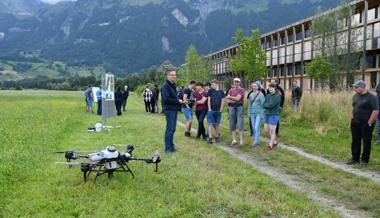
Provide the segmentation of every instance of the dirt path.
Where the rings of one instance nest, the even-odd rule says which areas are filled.
[[[354,175],[369,179],[379,184],[380,184],[380,174],[376,172],[370,171],[363,171],[359,169],[354,168],[345,164],[334,162],[322,157],[308,153],[297,147],[284,144],[285,143],[279,143],[279,147],[295,153],[299,155],[308,159],[313,160],[326,165],[333,168],[341,170],[348,173],[354,174]],[[264,137],[260,137],[261,142],[262,141],[268,141],[268,139]],[[229,128],[223,125],[222,126],[223,128],[227,129]]]
[[[305,194],[309,197],[308,198],[318,203],[324,207],[332,209],[340,213],[341,217],[354,218],[358,218],[369,217],[369,215],[364,213],[360,211],[349,209],[344,205],[337,202],[331,199],[329,199],[319,194],[315,190],[303,183],[296,181],[295,177],[290,175],[284,174],[280,172],[274,168],[267,165],[261,161],[258,161],[250,154],[235,148],[230,147],[223,144],[216,144],[216,147],[226,152],[235,158],[249,165],[255,169],[263,173],[284,184],[291,189]],[[184,124],[178,121],[177,124],[182,127],[186,127]],[[193,132],[197,131],[193,128],[191,128]]]

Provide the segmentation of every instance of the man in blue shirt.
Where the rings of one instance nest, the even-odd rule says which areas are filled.
[[[99,89],[97,90],[96,95],[98,103],[97,115],[102,115],[102,86],[99,86]]]
[[[165,153],[171,153],[176,151],[175,146],[173,141],[174,135],[176,129],[177,117],[177,113],[181,108],[183,101],[179,99],[178,94],[175,83],[176,79],[176,71],[170,68],[167,72],[167,82],[166,80],[161,89],[161,95],[163,110],[166,116],[166,127],[164,140],[165,142]]]

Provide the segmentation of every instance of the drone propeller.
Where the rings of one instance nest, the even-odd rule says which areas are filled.
[[[68,152],[71,152],[79,154],[80,153],[94,153],[99,151],[56,151],[58,152],[53,152],[55,153],[64,154]]]
[[[71,166],[81,166],[82,163],[78,162],[55,162],[55,164],[61,164]]]
[[[126,144],[114,144],[111,146],[125,147],[131,146],[132,145]]]

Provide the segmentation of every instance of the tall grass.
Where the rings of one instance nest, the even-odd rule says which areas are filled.
[[[297,123],[308,126],[314,127],[318,133],[324,133],[327,131],[333,130],[339,132],[348,130],[351,116],[352,104],[352,98],[354,93],[350,92],[336,92],[332,93],[328,92],[317,92],[313,93],[304,93],[301,102],[299,110],[294,110],[291,106],[291,99],[290,92],[286,99],[286,104],[282,119],[287,123]]]

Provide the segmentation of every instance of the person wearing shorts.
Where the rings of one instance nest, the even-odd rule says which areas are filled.
[[[208,141],[211,145],[213,143],[212,138],[213,140],[212,133],[212,128],[214,127],[216,133],[215,142],[218,143],[220,142],[220,128],[221,116],[224,104],[225,98],[224,92],[223,91],[219,89],[219,81],[217,80],[212,80],[211,83],[211,89],[208,90],[208,102],[207,100],[208,108],[207,116],[208,126],[208,137],[209,135]]]
[[[243,143],[243,133],[244,129],[243,125],[244,119],[244,112],[243,105],[244,101],[245,91],[240,85],[241,80],[238,78],[234,78],[233,82],[233,86],[228,93],[226,97],[228,105],[229,105],[229,123],[230,131],[232,135],[232,141],[231,146],[236,145],[237,143],[236,136],[236,132],[239,132],[240,140],[240,144],[241,148],[244,144]]]
[[[276,128],[279,121],[280,115],[280,111],[281,97],[277,91],[276,88],[276,84],[272,82],[269,86],[269,92],[265,99],[264,106],[265,113],[264,120],[264,126],[265,132],[269,134],[270,138],[268,147],[266,149],[267,151],[271,151],[279,144],[276,140]]]
[[[191,129],[193,117],[193,113],[192,109],[193,105],[192,101],[193,99],[193,95],[192,95],[194,88],[195,90],[196,81],[193,80],[189,82],[189,86],[183,90],[183,102],[185,102],[182,107],[182,111],[184,115],[185,121],[186,119],[185,128],[185,134],[183,134],[187,137],[191,137]]]

